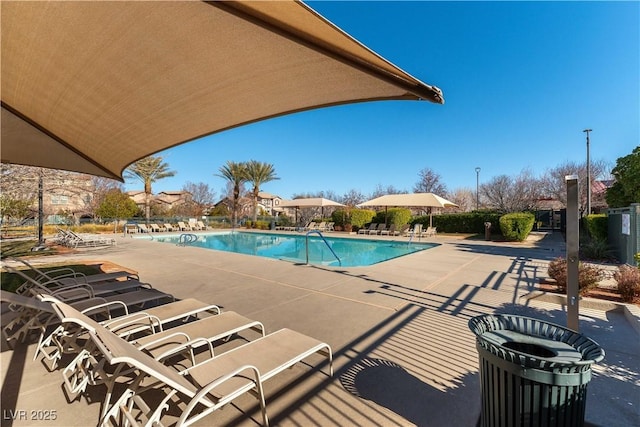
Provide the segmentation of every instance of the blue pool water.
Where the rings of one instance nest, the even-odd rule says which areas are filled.
[[[342,266],[349,267],[370,265],[433,247],[438,244],[391,241],[324,237],[340,259],[341,264],[318,235],[309,235],[309,263],[333,266]],[[306,262],[306,252],[305,235],[297,234],[275,234],[234,231],[205,234],[198,234],[198,240],[188,245],[211,249],[272,258],[302,263]],[[179,235],[153,236],[153,239],[161,242],[177,244],[179,240]]]

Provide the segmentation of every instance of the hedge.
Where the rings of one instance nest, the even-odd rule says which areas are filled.
[[[371,222],[377,212],[371,210],[359,209],[351,209],[348,211],[344,209],[337,209],[332,213],[331,217],[336,226],[343,226],[348,223],[353,225],[355,227],[361,228],[366,224]]]
[[[531,213],[512,213],[501,216],[499,221],[501,233],[507,240],[516,241],[524,241],[531,231],[532,231],[535,220],[535,216]]]
[[[381,223],[385,223],[388,225],[395,224],[397,228],[409,223],[412,217],[411,210],[404,208],[390,208],[389,210],[383,211],[378,212],[371,222]]]
[[[584,219],[584,223],[588,232],[590,237],[598,240],[607,241],[608,237],[608,231],[607,214],[589,214]]]
[[[499,231],[499,222],[500,214],[491,212],[474,212],[472,213],[461,213],[432,215],[433,226],[437,228],[438,232],[451,233],[465,233],[484,234],[485,230],[485,222],[491,222],[493,232]],[[411,222],[412,226],[419,222],[424,227],[429,226],[429,215],[414,218]]]

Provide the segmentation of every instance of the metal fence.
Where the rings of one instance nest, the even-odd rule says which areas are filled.
[[[616,208],[607,210],[608,220],[608,242],[611,246],[618,260],[629,265],[635,265],[634,254],[640,252],[640,203],[635,203],[630,206],[625,208]]]

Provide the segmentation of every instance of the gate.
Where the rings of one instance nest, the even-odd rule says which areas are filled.
[[[608,220],[608,242],[614,251],[616,258],[622,262],[631,265],[635,265],[634,254],[640,252],[640,203],[635,203],[630,206],[625,208],[615,208],[607,210]]]

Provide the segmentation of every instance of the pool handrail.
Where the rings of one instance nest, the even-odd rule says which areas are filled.
[[[179,242],[175,245],[180,246],[185,246],[198,240],[198,236],[192,233],[182,233],[179,237]]]
[[[334,256],[338,261],[339,262],[339,266],[341,266],[341,261],[340,259],[319,230],[309,230],[305,235],[306,258],[306,264],[309,265],[309,250],[308,243],[309,235],[313,233],[318,234],[320,237],[324,242]]]

